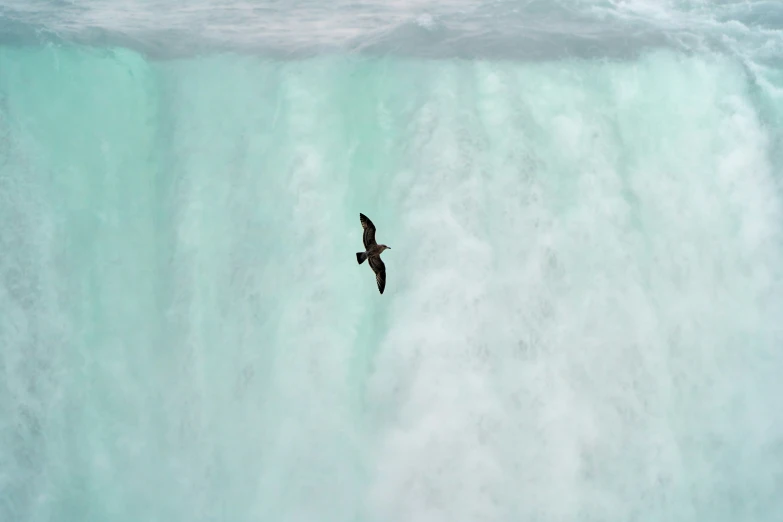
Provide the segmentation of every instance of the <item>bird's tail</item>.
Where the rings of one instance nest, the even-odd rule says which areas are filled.
[[[366,252],[357,252],[356,255],[358,264],[361,264],[366,260],[367,256]]]

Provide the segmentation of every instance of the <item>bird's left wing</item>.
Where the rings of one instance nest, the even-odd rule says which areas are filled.
[[[380,293],[383,294],[385,288],[386,282],[386,273],[385,266],[383,262],[379,256],[372,256],[368,258],[368,262],[375,274],[376,280],[377,285]]]

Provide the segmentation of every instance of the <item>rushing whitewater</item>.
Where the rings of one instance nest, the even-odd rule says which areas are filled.
[[[298,521],[328,522],[781,521],[783,516],[783,238],[781,123],[783,115],[783,10],[767,2],[547,2],[357,5],[258,7],[228,1],[172,10],[162,0],[73,4],[0,0],[0,520],[9,522]],[[387,284],[383,296],[354,254],[362,248],[361,211],[384,233]]]

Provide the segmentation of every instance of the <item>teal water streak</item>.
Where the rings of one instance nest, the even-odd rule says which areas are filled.
[[[228,55],[154,63],[128,51],[48,47],[0,50],[0,241],[0,519],[21,521],[482,520],[778,520],[783,514],[783,417],[776,398],[783,396],[781,207],[773,114],[757,114],[759,100],[774,109],[774,92],[749,83],[742,66],[721,58],[652,53],[635,62],[520,63],[334,58],[281,62]],[[360,211],[374,219],[387,251],[388,290],[380,297],[368,266],[357,266],[354,255],[361,247]]]

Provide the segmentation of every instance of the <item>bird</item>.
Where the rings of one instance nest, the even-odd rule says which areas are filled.
[[[386,272],[384,263],[380,256],[383,251],[390,248],[389,246],[377,243],[375,238],[376,228],[370,219],[360,212],[360,219],[363,229],[363,240],[365,251],[356,253],[357,262],[361,265],[366,260],[375,274],[376,282],[379,292],[383,294],[386,284]]]

